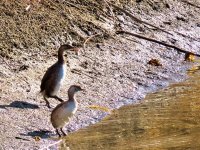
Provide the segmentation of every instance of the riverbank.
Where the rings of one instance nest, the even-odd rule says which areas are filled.
[[[97,111],[86,107],[90,105],[99,105],[114,110],[124,105],[140,103],[147,93],[155,91],[160,88],[166,87],[169,83],[178,82],[187,78],[186,71],[193,63],[184,61],[185,55],[173,49],[140,39],[125,35],[114,35],[109,38],[99,42],[87,43],[85,50],[81,49],[78,56],[71,54],[68,55],[69,66],[67,70],[67,76],[66,81],[61,90],[60,95],[63,99],[67,99],[67,89],[72,84],[78,84],[86,90],[85,94],[80,92],[77,96],[80,106],[77,113],[65,130],[75,131],[95,123],[105,117],[108,113],[98,110]],[[8,59],[2,56],[0,58],[0,73],[1,99],[0,104],[1,122],[0,127],[1,145],[0,149],[38,149],[55,141],[48,139],[55,135],[54,130],[50,122],[49,117],[51,110],[46,108],[44,100],[38,95],[39,89],[40,81],[46,69],[56,61],[57,45],[61,44],[65,41],[58,40],[56,45],[48,45],[37,48],[20,48],[21,56]],[[136,22],[131,19],[122,13],[116,13],[117,22],[121,29],[137,33],[169,43],[188,50],[189,51],[199,53],[200,45],[199,37],[200,33],[199,20],[200,20],[199,9],[190,5],[180,2],[171,0],[160,3],[154,3],[157,5],[147,5],[144,1],[135,5],[135,9],[131,9],[131,13],[142,19],[159,27],[164,27],[166,31],[170,31],[173,35],[168,34]],[[148,61],[155,59],[159,61],[160,66],[150,65]],[[50,102],[52,106],[56,106],[58,102],[52,99]],[[175,32],[179,32],[188,35],[184,37]],[[34,138],[38,136],[42,139],[38,141]],[[46,40],[55,42],[55,38]],[[17,53],[20,50],[15,47],[14,49]],[[106,25],[113,25],[109,21]],[[51,131],[49,134],[43,131]],[[2,28],[3,30],[5,32],[7,28]],[[157,6],[156,9],[150,6]],[[49,50],[44,51],[45,47]],[[169,6],[163,5],[167,3]],[[59,38],[59,34],[55,36]]]

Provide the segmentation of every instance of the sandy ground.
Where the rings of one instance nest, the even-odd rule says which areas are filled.
[[[168,85],[172,82],[178,82],[187,78],[186,71],[193,63],[184,61],[185,55],[173,49],[125,35],[118,35],[111,39],[107,40],[102,43],[88,44],[85,52],[82,48],[77,57],[72,53],[67,56],[69,63],[66,80],[59,94],[63,99],[67,100],[67,90],[70,85],[77,84],[86,89],[86,92],[77,94],[77,99],[79,103],[79,110],[65,129],[71,132],[90,125],[96,123],[110,113],[99,110],[94,110],[87,107],[90,105],[99,105],[111,109],[116,109],[124,105],[139,103],[144,98],[147,93],[155,91]],[[40,51],[36,49],[34,53],[29,54],[28,51],[24,51],[24,58],[17,61],[17,62],[0,57],[0,111],[1,115],[0,120],[0,144],[0,149],[40,149],[51,143],[56,142],[51,138],[56,136],[54,130],[50,122],[49,117],[52,110],[47,108],[43,99],[38,93],[41,79],[46,69],[56,61],[56,50],[49,52]],[[117,15],[121,28],[131,32],[136,32],[146,36],[170,43],[190,51],[199,53],[200,47],[200,29],[199,25],[200,21],[199,9],[176,1],[168,1],[170,5],[170,9],[166,9],[161,12],[152,11],[148,8],[138,9],[134,9],[131,13],[136,14],[138,10],[144,13],[137,16],[157,26],[164,26],[166,30],[171,31],[174,36],[136,24],[128,17],[123,14]],[[163,66],[154,66],[147,63],[152,59],[157,59]],[[60,102],[50,99],[51,107],[54,107]],[[178,35],[176,31],[196,39],[196,40]],[[42,139],[38,141],[34,138],[38,136]]]

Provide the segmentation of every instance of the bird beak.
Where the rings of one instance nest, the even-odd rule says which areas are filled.
[[[79,47],[75,47],[71,49],[70,50],[70,51],[75,52],[75,53],[77,56],[80,49]]]
[[[87,90],[84,89],[79,90],[85,92]]]

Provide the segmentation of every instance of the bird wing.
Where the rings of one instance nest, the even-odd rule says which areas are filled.
[[[67,105],[66,103],[68,102],[63,102],[59,104],[58,104],[53,110],[51,114],[51,122],[54,128],[56,128],[63,127],[65,124],[66,123],[69,121],[69,117],[72,115],[71,112],[66,111],[65,105]]]
[[[67,117],[67,118],[70,117],[71,117],[72,113],[71,109],[68,107],[70,107],[70,103],[69,105],[68,101],[64,101],[66,102],[63,102],[59,104],[53,109],[52,114],[52,115],[59,114],[60,117],[63,117],[63,115]]]
[[[48,80],[50,80],[52,76],[56,71],[57,66],[56,68],[57,64],[56,62],[55,64],[48,68],[48,69],[45,73],[42,79],[40,87],[41,90],[39,91],[41,92],[45,90],[46,82],[47,84]]]

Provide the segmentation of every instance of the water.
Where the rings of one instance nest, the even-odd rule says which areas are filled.
[[[123,107],[115,111],[108,117],[99,123],[72,134],[66,139],[66,143],[70,148],[72,150],[200,150],[200,71],[194,73],[190,73],[191,78],[185,82],[174,84],[167,88],[153,94],[149,94],[141,104]],[[66,149],[62,147],[61,149]]]

